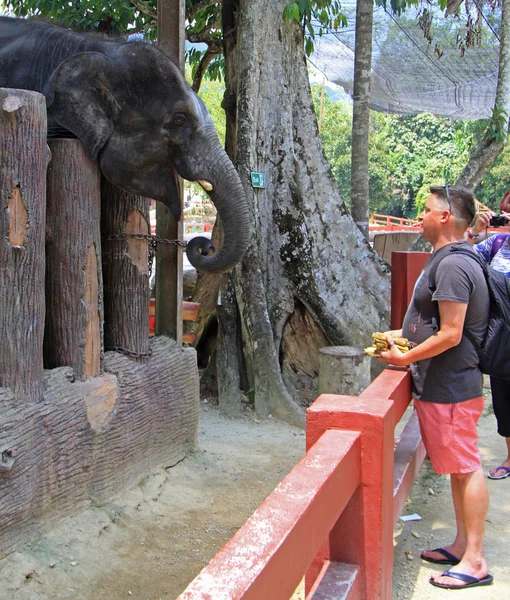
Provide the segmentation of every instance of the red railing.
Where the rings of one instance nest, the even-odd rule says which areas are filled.
[[[391,231],[401,231],[405,230],[416,231],[420,230],[421,226],[417,220],[413,219],[395,217],[390,215],[372,214],[369,220],[369,229],[372,231],[380,230]]]
[[[395,431],[411,401],[410,376],[408,370],[386,369],[360,396],[321,395],[307,411],[307,452],[303,458],[235,535],[216,555],[177,600],[282,600],[289,599],[304,576],[306,599],[390,600],[392,596],[393,548],[393,530],[425,456],[416,415],[412,413],[396,442]],[[392,321],[401,323],[414,282],[428,256],[424,253],[397,252],[393,254],[392,301]]]
[[[407,371],[387,369],[358,397],[330,395],[321,395],[307,411],[307,452],[303,458],[235,535],[216,555],[177,600],[242,600],[280,600],[289,598],[305,575],[306,599],[318,598],[390,600],[393,566],[393,529],[424,457],[424,452],[415,415],[410,418],[396,444],[393,433],[410,401],[410,377]]]

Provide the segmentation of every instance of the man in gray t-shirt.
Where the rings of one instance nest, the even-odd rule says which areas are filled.
[[[433,188],[419,219],[422,225],[424,238],[432,244],[434,252],[416,283],[412,299],[400,331],[387,333],[408,338],[412,346],[408,353],[401,353],[388,334],[389,351],[381,353],[381,360],[395,366],[409,366],[411,370],[414,404],[418,416],[422,438],[433,467],[437,473],[450,474],[452,494],[456,517],[457,533],[453,542],[440,548],[422,551],[421,558],[429,562],[458,566],[432,576],[429,582],[435,586],[450,589],[492,584],[493,579],[488,570],[483,548],[485,519],[488,511],[488,493],[481,464],[476,425],[483,410],[482,377],[475,349],[463,333],[465,327],[481,341],[487,327],[489,303],[488,292],[481,266],[468,256],[455,253],[455,248],[464,244],[464,234],[475,214],[474,198],[468,190],[459,186]],[[436,264],[435,287],[431,289],[430,272]]]
[[[442,247],[433,254],[425,266],[415,286],[414,293],[403,322],[402,335],[414,344],[419,344],[439,331],[438,301],[449,301],[467,304],[464,326],[481,342],[487,327],[489,299],[487,287],[483,273],[477,263],[468,257],[450,252],[453,247],[463,246],[472,249],[466,241]],[[410,366],[412,374],[413,397],[425,401],[448,404],[465,401],[482,395],[482,377],[478,365],[478,356],[472,343],[463,335],[459,344],[434,357],[414,362]],[[435,278],[436,286],[434,293],[430,288],[430,270],[439,262]]]

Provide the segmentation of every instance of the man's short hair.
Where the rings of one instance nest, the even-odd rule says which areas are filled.
[[[448,193],[451,204],[451,213],[455,218],[463,220],[468,226],[473,220],[476,213],[476,209],[475,200],[473,194],[469,189],[462,186],[454,185],[448,185]],[[448,202],[447,192],[445,186],[430,186],[430,193],[447,202]]]

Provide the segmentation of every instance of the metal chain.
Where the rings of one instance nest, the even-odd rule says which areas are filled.
[[[178,240],[169,240],[161,237],[155,234],[135,233],[118,233],[105,236],[104,240],[125,240],[129,239],[148,240],[148,259],[149,279],[151,277],[154,258],[156,253],[158,244],[177,245],[184,247],[188,244],[184,241]],[[134,359],[142,359],[152,356],[152,350],[146,353],[135,352],[119,346],[114,346],[104,350],[119,352]]]
[[[147,240],[149,245],[148,254],[148,261],[149,279],[152,274],[153,263],[157,250],[158,244],[177,245],[184,247],[186,247],[187,243],[186,241],[176,240],[169,240],[161,237],[155,234],[135,233],[120,233],[116,234],[112,234],[105,236],[104,240],[125,240],[130,239]]]
[[[105,348],[105,351],[115,351],[136,359],[148,358],[148,357],[152,356],[152,351],[150,348],[149,352],[143,353],[139,353],[117,346],[112,346],[114,347]]]

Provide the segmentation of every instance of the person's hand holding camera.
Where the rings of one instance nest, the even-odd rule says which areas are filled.
[[[489,227],[499,228],[500,226],[510,230],[510,213],[502,211],[500,215],[496,215],[495,213],[487,211],[478,214],[474,225],[472,226],[469,237],[471,239],[475,239],[479,236],[481,232]]]
[[[491,227],[504,227],[510,230],[510,213],[502,211],[500,215],[496,215],[491,217],[490,224]]]

